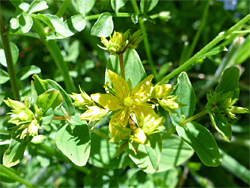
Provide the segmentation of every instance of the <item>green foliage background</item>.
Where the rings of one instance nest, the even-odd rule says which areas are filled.
[[[209,129],[215,138],[222,154],[222,164],[218,167],[205,167],[195,153],[192,156],[192,151],[188,145],[183,143],[184,153],[180,153],[180,157],[171,168],[167,167],[154,174],[148,174],[138,169],[133,162],[123,155],[119,159],[115,159],[115,146],[102,139],[95,133],[91,132],[91,138],[95,138],[91,145],[91,157],[85,166],[81,167],[74,164],[59,150],[60,146],[57,142],[58,137],[70,137],[70,131],[65,135],[56,135],[57,125],[56,121],[50,126],[45,126],[44,133],[49,136],[44,144],[31,144],[28,148],[21,163],[14,167],[13,173],[34,185],[46,187],[115,187],[119,186],[152,187],[175,187],[179,186],[190,187],[246,187],[250,185],[249,158],[250,141],[249,114],[245,114],[230,122],[232,126],[232,140],[229,144],[215,131],[208,116],[204,116],[197,121]],[[50,48],[40,38],[34,26],[29,32],[24,33],[27,26],[16,32],[12,28],[9,36],[11,45],[21,99],[27,96],[31,96],[31,84],[33,74],[38,74],[40,78],[54,80],[69,93],[74,90],[78,92],[78,85],[89,94],[104,91],[103,87],[105,79],[105,70],[108,63],[108,53],[97,46],[101,45],[99,37],[93,36],[97,31],[93,30],[93,26],[101,13],[107,12],[111,13],[115,31],[124,32],[128,29],[135,31],[140,28],[140,24],[136,22],[137,16],[131,1],[115,1],[101,0],[94,3],[93,7],[88,10],[79,8],[78,1],[72,0],[62,17],[67,19],[80,13],[86,18],[86,22],[82,22],[78,28],[81,32],[65,33],[69,37],[56,40],[64,61],[67,65],[69,74],[73,78],[74,86],[65,84],[63,75],[50,53]],[[227,30],[250,12],[250,2],[246,0],[239,1],[234,10],[224,10],[223,2],[215,1],[177,1],[172,0],[168,1],[159,1],[153,9],[149,7],[140,8],[139,20],[145,18],[144,25],[146,29],[149,46],[142,42],[137,49],[147,74],[156,72],[155,83],[178,67],[211,41],[221,32]],[[196,112],[202,111],[207,101],[205,95],[210,89],[214,89],[220,78],[216,74],[221,63],[227,61],[230,66],[237,65],[241,73],[239,85],[240,89],[240,95],[237,105],[250,108],[249,57],[250,42],[249,31],[249,22],[242,27],[248,33],[234,33],[234,36],[242,36],[249,42],[243,47],[237,48],[233,56],[229,56],[227,52],[233,40],[229,37],[219,44],[219,48],[209,51],[205,58],[201,58],[199,62],[185,70],[193,86],[196,97]],[[3,103],[3,99],[13,96],[8,74],[2,58],[3,54],[3,49],[0,53],[1,68],[0,79],[0,115],[0,137],[1,160],[8,147],[11,135],[7,130],[10,126],[7,122],[7,107]],[[1,1],[1,11],[5,25],[9,24],[11,19],[17,16],[18,12],[10,1]],[[1,163],[0,186],[5,187],[22,187],[23,183],[7,173]],[[168,149],[163,150],[164,154],[174,153],[181,141],[174,136],[163,135],[167,137],[170,143],[177,143],[172,145],[165,140],[164,144]],[[59,1],[47,0],[48,8],[40,13],[56,15],[63,2]],[[170,122],[169,117],[165,116],[166,129],[171,133],[173,127]],[[120,13],[116,14],[112,7],[117,10],[115,2],[121,2]],[[163,11],[169,11],[171,17],[167,19],[162,16]],[[177,76],[171,80],[172,85],[178,83]],[[215,81],[211,88],[207,87],[210,80]],[[191,158],[187,161],[181,156],[190,156]],[[208,14],[204,16],[206,7],[209,6]],[[147,49],[150,49],[152,59],[149,58]],[[197,43],[192,47],[193,42],[197,36]],[[92,1],[86,1],[90,7]],[[45,31],[52,30],[47,26]],[[203,24],[201,32],[198,30]],[[153,71],[151,61],[155,67]]]

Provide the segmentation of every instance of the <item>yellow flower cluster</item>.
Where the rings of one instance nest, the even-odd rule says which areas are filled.
[[[75,105],[81,108],[85,107],[89,108],[79,117],[82,119],[90,122],[102,119],[109,111],[113,111],[114,113],[109,123],[109,129],[112,142],[119,142],[122,140],[129,140],[136,143],[143,144],[147,144],[147,136],[156,132],[159,131],[159,126],[161,126],[163,118],[158,116],[154,110],[156,106],[160,105],[167,111],[171,112],[180,107],[178,103],[174,101],[177,98],[169,95],[172,90],[171,84],[167,84],[154,86],[151,82],[153,78],[153,74],[148,76],[135,87],[131,90],[125,79],[108,69],[108,75],[112,83],[111,87],[108,82],[105,86],[106,90],[106,94],[97,93],[93,94],[89,98],[85,92],[80,94],[74,94],[71,96],[75,101]],[[78,105],[83,104],[85,105]]]
[[[29,103],[27,98],[26,97],[24,103],[22,103],[18,101],[12,100],[8,98],[8,99],[3,101],[12,109],[10,114],[11,116],[10,120],[7,122],[15,124],[17,126],[15,130],[17,132],[22,132],[16,136],[21,138],[19,139],[23,139],[27,136],[34,136],[38,135],[38,130],[40,127],[36,118],[35,117],[34,113],[29,109]]]

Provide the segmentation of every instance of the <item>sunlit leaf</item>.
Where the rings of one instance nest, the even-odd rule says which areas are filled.
[[[189,79],[187,74],[184,72],[182,72],[178,77],[177,81],[177,85],[176,85],[174,90],[172,94],[179,97],[176,100],[176,101],[182,103],[180,104],[184,105],[179,108],[175,110],[177,114],[171,114],[171,119],[174,125],[176,126],[179,124],[181,116],[185,116],[185,118],[192,116],[195,110],[196,104],[196,100],[194,91],[191,83]]]
[[[18,59],[19,54],[19,50],[15,44],[11,42],[10,41],[10,45],[12,57],[13,64],[15,65]],[[0,61],[1,65],[4,65],[2,66],[7,67],[6,59],[5,54],[3,49],[0,49]]]
[[[173,136],[169,136],[166,134],[165,133],[162,137],[162,151],[160,161],[159,168],[158,172],[165,171],[170,169],[176,166],[178,166],[180,165],[189,159],[193,154],[194,153],[192,148],[179,137],[177,136],[171,135]]]
[[[10,167],[17,165],[22,159],[23,157],[23,155],[28,143],[28,141],[22,140],[20,140],[16,138],[12,138],[11,141],[11,143],[9,147],[4,154],[3,159],[3,165],[9,168]]]
[[[93,26],[91,30],[91,35],[99,37],[108,37],[113,32],[114,26],[112,18],[112,15],[110,13],[106,12],[104,13],[102,13],[96,22]]]
[[[30,32],[28,31],[32,28],[33,24],[33,20],[32,17],[28,14],[24,12],[23,12],[20,17],[19,20],[20,26],[23,33],[25,33]]]
[[[18,71],[17,76],[18,79],[23,80],[27,79],[28,77],[34,74],[39,74],[41,71],[42,70],[38,67],[34,65],[31,65],[24,67]]]
[[[80,13],[84,16],[88,13],[90,12],[93,7],[95,3],[95,0],[76,0],[77,7],[79,11],[79,13]]]
[[[127,1],[128,0],[111,0],[111,5],[113,9],[115,12],[119,12],[119,9],[125,5]]]
[[[84,166],[88,160],[90,151],[90,141],[89,130],[87,125],[86,122],[81,121],[78,116],[75,116],[72,121],[71,123],[73,123],[71,125],[67,123],[63,124],[59,130],[57,131],[55,140],[58,148],[75,164],[79,166]]]
[[[179,136],[194,149],[194,150],[204,165],[213,167],[217,166],[221,164],[221,156],[217,145],[211,133],[203,126],[198,123],[194,122],[190,122],[183,126],[185,127],[177,126],[176,125],[176,129]]]
[[[91,137],[92,142],[91,143],[91,148],[90,157],[88,163],[89,163],[97,167],[102,168],[114,169],[125,168],[131,161],[125,154],[121,154],[118,159],[115,155],[116,155],[117,150],[117,145],[113,143],[111,143],[107,140],[104,139],[98,135],[96,133],[92,132]],[[108,127],[104,127],[98,130],[100,132],[105,135],[109,135],[109,131]]]
[[[7,72],[2,69],[0,69],[0,84],[3,84],[7,82],[10,78],[8,72]]]
[[[36,12],[38,12],[44,10],[48,8],[47,2],[42,0],[36,0],[31,3],[29,8],[28,11],[29,14]]]
[[[157,5],[158,1],[159,0],[141,0],[140,3],[140,8],[142,13],[146,13],[150,11]]]
[[[154,133],[156,134],[150,135],[150,141],[151,146],[149,146],[140,144],[135,155],[135,153],[133,147],[131,143],[129,143],[128,147],[127,152],[129,155],[129,156],[140,169],[147,173],[149,173],[151,174],[156,172],[159,168],[160,157],[162,148],[161,138],[159,133]]]

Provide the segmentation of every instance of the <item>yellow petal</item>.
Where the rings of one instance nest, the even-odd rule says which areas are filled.
[[[128,123],[128,118],[129,120],[131,110],[128,108],[124,108],[124,109],[120,111],[114,115],[113,116],[110,121],[109,125],[109,129],[111,136],[112,137],[117,136],[115,135],[119,133],[118,132],[116,128],[114,127],[117,126],[126,127]]]
[[[91,97],[93,100],[101,105],[105,108],[112,111],[115,111],[122,108],[123,106],[123,101],[121,101],[116,97],[110,94],[105,94],[95,93],[97,94],[92,94]]]
[[[129,93],[129,87],[126,81],[119,75],[115,73],[110,70],[108,70],[108,74],[111,81],[113,85],[114,90],[118,98],[123,101],[125,97],[127,97]]]
[[[150,75],[147,77],[142,81],[132,90],[131,95],[132,96],[134,97],[135,101],[140,102],[147,102],[145,101],[149,98],[152,86],[153,86],[151,82],[154,77],[153,75]]]

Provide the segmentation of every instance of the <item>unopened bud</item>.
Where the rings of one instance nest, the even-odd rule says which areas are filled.
[[[139,143],[140,144],[144,144],[145,143],[147,138],[143,130],[139,128],[135,130],[134,133],[133,138],[133,142]]]

